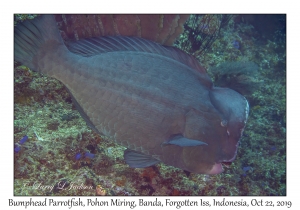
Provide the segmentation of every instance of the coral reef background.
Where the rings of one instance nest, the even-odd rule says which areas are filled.
[[[237,158],[231,165],[227,166],[222,174],[216,175],[203,175],[191,174],[175,168],[161,164],[143,169],[132,169],[123,161],[123,152],[125,148],[114,144],[105,137],[97,134],[90,129],[73,106],[71,98],[66,89],[60,82],[32,71],[26,67],[15,64],[14,71],[14,146],[27,134],[28,140],[20,146],[20,151],[14,151],[14,195],[174,195],[286,195],[286,15],[236,15],[230,16],[225,24],[221,25],[222,15],[191,15],[185,26],[185,31],[174,45],[195,56],[206,69],[217,85],[229,87],[243,93],[250,103],[250,115],[238,151]],[[16,15],[15,20],[33,18],[33,16]],[[211,41],[206,45],[198,45],[205,38]],[[60,185],[63,185],[66,190],[61,190]],[[54,186],[53,189],[45,186]],[[204,21],[209,18],[209,22]]]

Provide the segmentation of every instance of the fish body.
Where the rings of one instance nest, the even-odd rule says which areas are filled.
[[[215,174],[223,172],[221,163],[234,161],[236,155],[238,144],[247,120],[249,109],[247,101],[243,96],[230,89],[214,87],[204,68],[192,57],[175,48],[163,46],[141,38],[118,36],[86,39],[65,45],[60,35],[52,16],[42,16],[33,21],[22,24],[15,29],[15,60],[19,61],[34,70],[55,78],[64,83],[72,95],[75,103],[83,117],[93,129],[128,148],[124,154],[126,162],[132,167],[146,167],[161,162],[195,173]]]

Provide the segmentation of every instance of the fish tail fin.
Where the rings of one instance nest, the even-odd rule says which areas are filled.
[[[14,31],[14,55],[15,61],[21,62],[22,64],[27,66],[31,69],[37,71],[38,70],[35,64],[35,57],[46,42],[50,40],[58,42],[60,44],[64,44],[63,40],[57,27],[56,20],[55,22],[54,16],[50,15],[42,15],[34,19],[26,21],[15,26]]]

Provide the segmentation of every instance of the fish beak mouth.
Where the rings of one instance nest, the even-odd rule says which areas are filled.
[[[231,163],[232,164],[231,160],[230,162],[228,161],[226,162],[221,162],[222,166],[226,168],[230,168]]]
[[[208,174],[213,175],[222,173],[224,171],[224,167],[229,168],[229,166],[230,166],[232,162],[227,162],[229,161],[225,162],[225,161],[223,162],[215,163],[212,168],[212,169],[208,171]]]
[[[224,170],[222,164],[223,163],[215,163],[211,169],[209,170],[207,174],[213,175],[222,173]]]

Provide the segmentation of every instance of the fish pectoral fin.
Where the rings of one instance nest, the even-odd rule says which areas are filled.
[[[163,143],[163,145],[175,145],[183,147],[198,146],[204,145],[208,145],[208,144],[199,140],[195,140],[186,138],[181,135],[176,135],[167,142]]]
[[[135,168],[143,168],[154,165],[160,162],[160,161],[154,158],[150,155],[146,155],[142,153],[133,150],[127,149],[124,152],[124,158],[126,162],[130,167]]]

